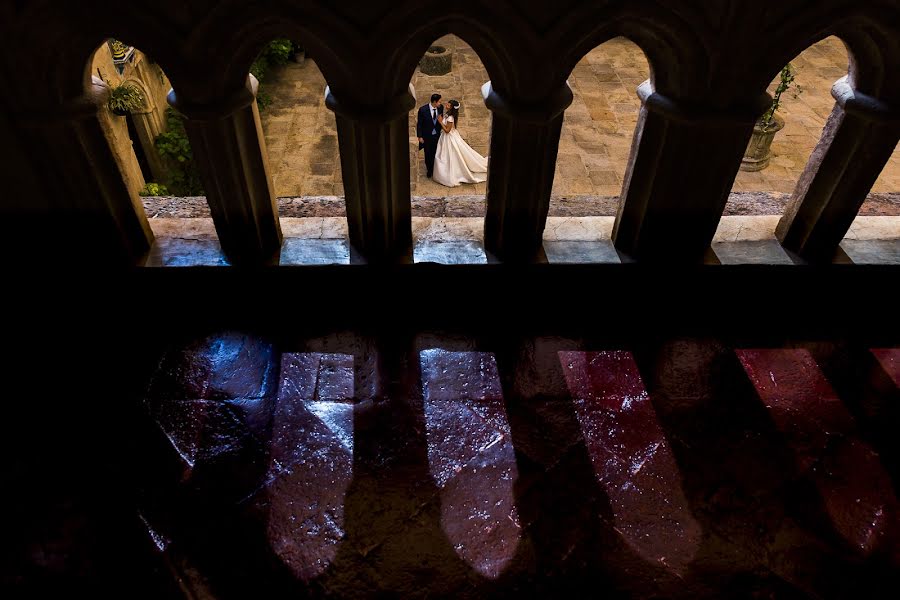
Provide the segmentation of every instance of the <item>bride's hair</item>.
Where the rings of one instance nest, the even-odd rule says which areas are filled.
[[[460,103],[456,100],[452,100],[449,102],[450,108],[447,113],[447,116],[453,116],[453,126],[455,129],[458,125],[459,117],[459,111]]]

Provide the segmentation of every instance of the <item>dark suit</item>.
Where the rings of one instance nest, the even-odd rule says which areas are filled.
[[[424,144],[420,143],[420,149],[424,148],[426,168],[428,177],[432,176],[437,145],[442,129],[440,123],[432,120],[430,103],[419,108],[417,119],[417,125],[416,129],[418,138],[424,139]],[[443,106],[439,104],[436,111],[436,115],[442,115],[443,111]]]

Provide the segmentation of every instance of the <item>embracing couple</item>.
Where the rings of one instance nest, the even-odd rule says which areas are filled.
[[[477,153],[464,141],[456,128],[459,120],[460,103],[454,100],[442,105],[440,94],[432,94],[430,103],[419,108],[417,123],[417,134],[420,150],[424,148],[427,176],[438,183],[448,187],[455,187],[463,183],[478,183],[487,180],[488,159]]]

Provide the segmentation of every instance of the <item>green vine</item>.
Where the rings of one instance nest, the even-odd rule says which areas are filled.
[[[144,187],[139,193],[140,196],[165,196],[169,195],[168,189],[164,185],[152,182],[147,182]]]
[[[169,175],[168,187],[174,195],[183,196],[198,196],[204,193],[198,169],[194,159],[192,149],[184,127],[184,117],[179,113],[170,107],[166,109],[166,116],[167,130],[156,138],[155,143],[160,156],[165,160],[169,168]]]
[[[260,89],[257,96],[257,101],[259,109],[263,111],[272,103],[272,99],[270,95],[262,89],[262,83],[266,78],[272,66],[278,66],[286,64],[290,59],[294,51],[295,43],[287,39],[277,39],[270,42],[263,50],[251,65],[250,72],[260,83]]]
[[[758,121],[763,130],[771,128],[775,121],[775,112],[780,108],[782,96],[793,84],[795,88],[794,97],[799,96],[802,92],[802,88],[795,81],[796,71],[792,64],[788,63],[781,71],[778,85],[773,95],[773,101],[769,108]]]

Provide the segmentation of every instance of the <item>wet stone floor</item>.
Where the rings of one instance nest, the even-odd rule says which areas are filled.
[[[159,364],[144,397],[144,417],[157,441],[140,494],[141,518],[158,552],[187,589],[201,598],[298,597],[359,598],[617,597],[636,598],[896,598],[900,561],[897,490],[900,446],[893,433],[900,416],[900,349],[817,343],[778,348],[732,347],[714,341],[682,340],[625,349],[560,337],[485,340],[433,334],[379,339],[346,333],[283,344],[237,333],[225,333],[169,349]]]

